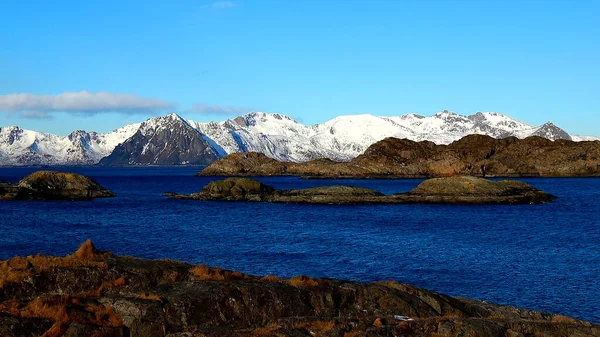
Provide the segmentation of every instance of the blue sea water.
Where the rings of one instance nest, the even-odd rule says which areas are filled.
[[[0,203],[0,259],[39,253],[61,255],[72,253],[88,237],[101,249],[120,254],[149,258],[168,258],[238,270],[255,275],[272,274],[287,277],[303,274],[314,276],[366,281],[394,279],[448,294],[569,315],[600,324],[600,178],[521,179],[560,197],[554,203],[542,205],[492,206],[428,205],[368,205],[360,206],[241,203],[173,200],[160,196],[165,190],[188,193],[197,191],[213,178],[193,176],[199,167],[104,168],[96,167],[74,167],[60,169],[86,174],[117,194],[117,198],[99,199],[88,202],[47,202],[13,201]],[[346,184],[373,188],[386,193],[408,191],[419,183],[420,179],[378,180],[304,180],[293,177],[259,178],[277,188],[302,188],[334,184]],[[0,169],[0,180],[16,181],[37,169],[31,168]]]

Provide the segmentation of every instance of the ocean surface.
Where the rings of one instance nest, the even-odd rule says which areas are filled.
[[[532,178],[523,180],[560,197],[553,204],[539,205],[497,206],[419,205],[375,205],[355,206],[246,203],[171,200],[161,196],[166,191],[189,193],[197,191],[213,178],[192,176],[199,167],[105,168],[93,167],[59,168],[88,175],[117,194],[117,198],[99,199],[88,202],[40,202],[22,201],[0,202],[0,259],[39,253],[59,255],[71,254],[86,239],[92,239],[98,248],[120,254],[149,258],[169,258],[237,270],[256,275],[273,274],[284,277],[306,275],[364,281],[397,280],[452,295],[568,315],[600,323],[600,178]],[[343,184],[373,188],[385,193],[409,191],[419,183],[420,179],[380,180],[307,180],[291,177],[259,178],[279,189]],[[14,182],[37,169],[31,168],[1,168],[0,179]]]

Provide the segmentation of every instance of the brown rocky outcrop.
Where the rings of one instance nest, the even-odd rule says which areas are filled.
[[[93,180],[80,174],[51,171],[37,171],[23,178],[22,180],[15,184],[0,183],[0,200],[89,200],[94,198],[109,197],[113,197],[116,195],[100,185]]]
[[[213,163],[198,174],[204,176],[245,176],[290,175],[318,178],[367,178],[440,177],[461,175],[484,176],[504,176],[508,177],[529,176],[559,177],[574,176],[600,176],[600,141],[575,142],[567,140],[559,140],[553,141],[536,136],[523,139],[512,137],[497,139],[483,135],[470,135],[448,145],[437,145],[429,141],[415,142],[407,139],[387,138],[372,145],[362,154],[349,162],[339,163],[324,159],[301,163],[279,162],[257,153],[245,153],[231,154]]]
[[[455,177],[433,178],[423,182],[414,189],[406,193],[398,193],[390,195],[385,195],[377,191],[365,188],[338,185],[290,190],[277,190],[260,182],[246,178],[229,178],[210,182],[198,193],[183,195],[170,192],[163,194],[176,199],[210,200],[223,201],[260,201],[267,202],[290,203],[329,204],[403,204],[426,203],[461,204],[536,204],[550,202],[556,197],[533,187],[527,183],[510,180],[506,180],[497,182],[477,177],[467,176]]]
[[[200,194],[208,199],[215,200],[263,200],[263,198],[270,196],[274,193],[275,189],[258,181],[245,178],[231,178],[229,179],[212,181],[203,188]]]
[[[458,177],[433,178],[424,181],[408,193],[395,195],[394,196],[411,201],[423,203],[479,204],[536,204],[549,202],[555,199],[556,197],[540,190],[524,182],[512,180],[493,181],[477,177],[467,176],[460,176]]]
[[[0,261],[0,335],[5,336],[141,336],[149,337],[244,336],[439,336],[447,337],[474,336],[504,337],[509,336],[600,336],[600,326],[564,316],[452,297],[417,287],[392,281],[365,283],[300,276],[289,279],[281,279],[273,276],[259,277],[222,269],[165,260],[150,260],[116,256],[96,250],[90,242],[86,242],[79,253],[63,257],[29,256]]]

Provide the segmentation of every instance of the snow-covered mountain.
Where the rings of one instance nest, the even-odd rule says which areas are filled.
[[[138,130],[140,123],[127,125],[108,133],[86,132],[78,129],[67,136],[58,136],[51,134],[22,129],[16,126],[11,126],[0,128],[0,166],[23,165],[86,165],[98,163],[100,159],[110,154],[116,146],[132,136]]]
[[[211,163],[220,157],[214,147],[215,143],[175,113],[163,117],[159,117],[143,122],[134,135],[115,147],[111,154],[101,159],[99,164],[104,165],[122,166],[127,165],[177,165],[181,164],[206,165]]]
[[[0,166],[21,165],[73,165],[99,163],[115,165],[178,164],[201,164],[210,162],[229,153],[253,151],[261,152],[272,158],[289,161],[303,161],[323,157],[339,160],[348,160],[362,153],[372,144],[387,137],[407,138],[415,141],[428,140],[440,144],[447,144],[470,134],[484,134],[499,138],[514,136],[521,138],[536,135],[550,139],[595,140],[599,138],[571,135],[549,122],[541,126],[532,126],[502,114],[493,112],[480,112],[466,117],[446,110],[427,117],[415,114],[390,117],[363,115],[340,116],[324,123],[306,126],[285,115],[256,112],[219,122],[198,122],[184,119],[175,114],[150,119],[142,123],[131,124],[105,134],[78,130],[65,137],[21,129],[15,126],[0,128]]]

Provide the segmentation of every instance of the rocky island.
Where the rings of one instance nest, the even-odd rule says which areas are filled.
[[[100,185],[92,179],[76,173],[68,173],[52,171],[37,171],[25,177],[16,184],[11,184],[0,181],[0,200],[90,200],[94,198],[109,197],[113,197],[116,195]]]
[[[63,257],[41,256],[17,257],[0,262],[0,336],[43,336],[47,337],[106,336],[182,337],[211,336],[430,336],[444,337],[475,336],[505,337],[510,336],[600,336],[600,326],[558,314],[540,312],[450,296],[394,281],[366,283],[332,279],[319,279],[303,276],[284,279],[273,276],[254,276],[235,271],[168,260],[151,260],[117,256],[97,249],[88,240],[74,254]]]
[[[375,178],[440,177],[466,175],[477,176],[528,177],[534,176],[553,177],[600,176],[600,141],[575,142],[568,140],[559,140],[553,141],[537,136],[520,139],[513,137],[498,139],[483,135],[469,135],[448,145],[438,145],[429,141],[416,142],[407,139],[387,138],[372,145],[362,154],[348,162],[337,162],[327,159],[319,159],[301,163],[276,161],[260,153],[234,153],[216,161],[197,174],[203,176],[270,176],[289,175],[316,178]]]
[[[245,178],[231,178],[213,181],[206,185],[200,192],[187,195],[165,192],[165,196],[177,199],[211,200],[228,201],[254,201],[288,203],[330,204],[404,204],[427,203],[464,204],[534,204],[550,202],[557,197],[537,189],[526,183],[512,180],[506,180],[497,182],[481,178],[469,176],[434,178],[425,181],[409,192],[386,195],[372,189],[348,186],[331,186],[292,190],[279,190],[258,181]]]

